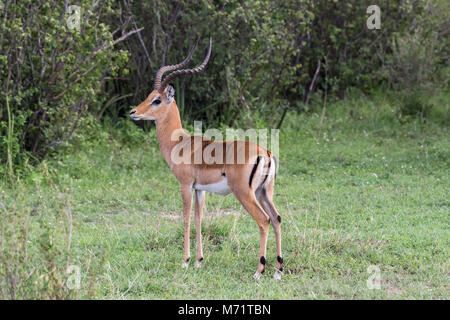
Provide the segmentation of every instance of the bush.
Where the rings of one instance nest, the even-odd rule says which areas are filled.
[[[445,36],[440,15],[444,12],[449,12],[450,8],[447,2],[437,1],[425,8],[425,12],[419,16],[408,32],[401,34],[397,34],[392,43],[392,53],[388,56],[383,71],[391,87],[400,93],[401,101],[398,110],[398,116],[401,121],[418,116],[423,119],[429,115],[434,105],[430,102],[435,93],[447,87],[449,78],[448,57],[449,38]]]
[[[317,109],[323,99],[316,100],[312,93],[327,89],[327,97],[342,96],[353,86],[365,93],[386,81],[402,94],[402,106],[399,110],[399,117],[426,116],[431,108],[427,98],[440,88],[434,84],[448,85],[448,81],[437,75],[448,74],[448,0],[388,2],[380,4],[382,15],[382,30],[370,30],[366,28],[368,1],[337,1],[289,0],[282,3],[271,1],[206,0],[200,3],[193,0],[153,1],[78,1],[81,12],[80,29],[69,29],[66,22],[73,17],[64,3],[56,0],[42,1],[23,0],[18,3],[0,1],[2,18],[9,23],[0,24],[0,161],[8,165],[0,167],[0,176],[28,158],[37,162],[81,133],[80,128],[90,127],[92,122],[112,118],[114,122],[125,115],[131,106],[141,102],[153,89],[153,78],[159,66],[182,61],[196,39],[202,39],[190,65],[198,65],[204,57],[209,36],[213,38],[212,56],[206,70],[199,76],[180,78],[174,81],[177,102],[183,121],[204,120],[206,126],[256,126],[262,123],[272,126],[281,125],[288,109],[300,112]],[[135,36],[129,37],[131,30],[142,30]]]
[[[42,159],[49,151],[54,150],[71,139],[78,127],[83,127],[88,116],[87,110],[95,111],[106,99],[102,92],[107,76],[114,75],[118,69],[123,67],[127,59],[127,52],[113,49],[113,33],[109,25],[116,15],[112,0],[104,2],[98,6],[91,1],[81,1],[80,28],[69,28],[68,21],[77,22],[73,18],[76,11],[70,12],[63,2],[54,0],[39,2],[28,0],[4,6],[2,13],[8,22],[0,24],[0,105],[7,107],[0,110],[0,162],[9,159],[8,163],[22,163],[27,156],[37,160]]]
[[[366,90],[383,80],[378,71],[390,49],[393,33],[406,31],[426,1],[414,1],[415,5],[391,2],[381,5],[382,17],[382,30],[369,30],[366,26],[368,1],[335,1],[289,0],[282,3],[267,0],[242,2],[235,0],[205,1],[200,5],[198,1],[184,0],[180,1],[154,1],[137,3],[125,9],[125,16],[140,25],[151,24],[154,28],[147,28],[141,34],[143,39],[131,38],[127,43],[130,49],[130,76],[125,80],[118,80],[115,87],[120,89],[119,96],[134,92],[134,96],[126,100],[130,105],[143,100],[153,88],[151,81],[160,65],[181,62],[196,38],[202,38],[190,66],[198,65],[203,60],[208,36],[213,36],[213,47],[211,59],[205,71],[200,75],[178,79],[175,83],[176,99],[182,113],[182,118],[189,123],[193,120],[203,120],[211,126],[228,125],[252,125],[253,115],[262,111],[270,121],[269,125],[276,126],[286,109],[304,111],[304,103],[320,60],[322,65],[315,83],[312,87],[313,91],[327,87],[330,94],[343,95],[348,87],[355,86]]]

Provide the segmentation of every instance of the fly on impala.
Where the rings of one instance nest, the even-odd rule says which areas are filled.
[[[273,203],[274,188],[277,165],[276,160],[270,151],[253,142],[245,141],[217,141],[201,136],[191,136],[182,129],[179,111],[174,97],[175,91],[170,82],[178,77],[196,73],[202,71],[208,63],[211,53],[212,45],[212,39],[210,39],[208,51],[204,60],[198,67],[190,69],[183,69],[191,59],[195,46],[190,51],[186,59],[179,64],[164,66],[157,71],[153,90],[146,99],[130,112],[130,117],[134,120],[156,120],[156,132],[162,154],[180,185],[183,207],[184,237],[184,251],[182,267],[187,267],[190,259],[190,224],[191,204],[193,199],[195,206],[196,248],[196,266],[200,267],[203,259],[201,225],[205,195],[205,191],[225,195],[231,193],[237,198],[246,210],[257,222],[260,235],[260,246],[257,270],[254,276],[258,280],[265,271],[266,257],[266,248],[269,226],[271,222],[275,233],[277,256],[276,268],[274,278],[280,279],[283,269],[283,261],[281,247],[281,218]],[[162,80],[163,74],[170,71],[174,71],[168,75]],[[174,159],[175,154],[185,160]],[[230,159],[242,159],[242,161],[230,161]],[[182,154],[175,151],[182,150]],[[199,160],[197,154],[201,155]]]

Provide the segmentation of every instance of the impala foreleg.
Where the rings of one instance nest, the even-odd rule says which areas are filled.
[[[196,267],[201,267],[201,262],[203,259],[202,242],[202,238],[201,229],[202,221],[203,207],[205,199],[205,191],[202,191],[196,190],[195,195],[195,213],[196,235]]]
[[[183,204],[183,212],[184,234],[184,251],[183,262],[182,266],[187,268],[190,258],[190,218],[191,208],[192,194],[192,190],[190,185],[181,185],[181,189]]]

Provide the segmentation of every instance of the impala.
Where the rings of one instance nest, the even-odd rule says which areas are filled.
[[[275,233],[277,256],[276,268],[274,278],[280,279],[283,269],[283,261],[281,249],[281,218],[273,203],[273,196],[277,163],[270,151],[253,142],[243,141],[217,141],[201,136],[192,136],[183,131],[178,108],[174,98],[175,90],[169,83],[177,77],[203,71],[210,58],[212,43],[211,38],[207,54],[201,65],[195,68],[176,70],[186,66],[191,59],[195,46],[190,51],[186,59],[178,64],[161,67],[157,72],[154,84],[154,89],[145,100],[130,112],[130,117],[134,120],[156,120],[156,131],[161,151],[163,156],[180,185],[183,207],[184,237],[184,253],[182,266],[187,268],[190,258],[190,219],[192,198],[194,198],[195,208],[196,242],[196,266],[200,268],[203,258],[201,224],[206,191],[213,193],[225,195],[231,193],[237,198],[246,210],[257,222],[260,235],[260,244],[258,264],[254,278],[258,280],[265,271],[266,257],[266,248],[269,226],[271,222]],[[175,155],[179,156],[178,151],[181,144],[189,149],[184,148],[181,156],[184,161],[175,161]],[[172,71],[167,77],[162,81],[163,74]],[[229,161],[241,157],[242,161]]]

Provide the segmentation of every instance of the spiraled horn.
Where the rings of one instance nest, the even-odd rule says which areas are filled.
[[[208,62],[210,57],[212,46],[212,38],[210,38],[210,42],[208,52],[202,64],[197,67],[192,69],[188,69],[178,70],[173,72],[166,77],[160,86],[158,90],[161,93],[163,93],[168,84],[174,79],[178,77],[183,75],[196,73],[202,71]]]
[[[154,85],[154,90],[159,90],[160,87],[163,74],[169,71],[175,70],[183,67],[189,62],[196,47],[198,42],[198,39],[197,41],[194,45],[189,52],[189,53],[185,60],[178,64],[174,65],[164,66],[159,69],[156,74]]]

